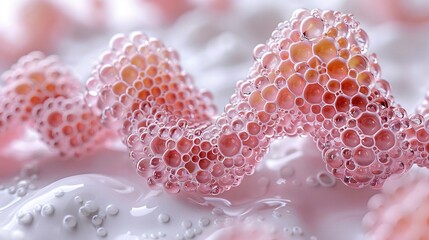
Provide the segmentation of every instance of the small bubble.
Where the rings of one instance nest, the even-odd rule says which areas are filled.
[[[109,205],[106,207],[106,211],[108,215],[112,216],[116,216],[119,212],[119,208],[114,205]]]
[[[25,212],[21,212],[16,215],[16,216],[18,220],[18,222],[22,225],[28,225],[32,224],[33,220],[33,215],[31,213]]]
[[[280,169],[280,174],[282,178],[286,178],[290,177],[294,175],[295,171],[292,167],[288,166],[285,166]]]
[[[95,226],[99,226],[103,223],[103,219],[99,216],[98,215],[94,215],[91,220],[92,224]]]
[[[295,235],[303,235],[303,231],[302,228],[298,227],[299,226],[294,226],[292,229],[292,233]]]
[[[186,229],[190,229],[192,226],[192,222],[189,220],[184,220],[183,222],[182,220],[181,226]]]
[[[166,214],[162,213],[158,215],[158,221],[161,223],[168,223],[170,220],[170,216]]]
[[[184,236],[186,239],[191,239],[195,238],[195,234],[193,230],[191,229],[189,229],[185,231]]]
[[[319,172],[317,175],[317,179],[320,185],[324,187],[333,187],[335,185],[336,181],[334,177],[330,174],[325,172]]]
[[[63,219],[63,227],[67,229],[72,229],[76,227],[77,225],[77,221],[75,217],[71,215],[66,215]]]
[[[64,191],[60,190],[56,192],[55,191],[54,195],[56,198],[60,198],[60,197],[64,196]]]
[[[76,196],[74,199],[74,200],[76,203],[81,205],[83,202],[83,200],[81,196]]]
[[[41,211],[41,215],[44,217],[52,216],[54,214],[55,210],[55,208],[50,204],[45,204],[44,206],[43,204]]]
[[[90,200],[89,202],[88,200],[85,204],[86,209],[90,212],[88,213],[96,213],[98,210],[99,209],[97,205],[94,201]]]
[[[319,183],[315,177],[311,176],[310,176],[306,178],[306,183],[308,186],[315,187],[319,185]]]
[[[199,226],[203,227],[207,227],[210,223],[210,219],[206,218],[201,218],[199,221]]]
[[[96,232],[97,236],[100,237],[106,237],[107,235],[107,230],[105,228],[101,227],[97,229]]]

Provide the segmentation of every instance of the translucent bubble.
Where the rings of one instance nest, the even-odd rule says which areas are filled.
[[[319,18],[313,17],[307,17],[302,21],[300,26],[300,30],[303,35],[310,40],[314,40],[322,35],[324,29],[324,25],[323,21]]]
[[[311,43],[304,41],[301,42],[295,43],[291,45],[290,50],[290,58],[296,63],[306,61],[313,55]]]
[[[354,150],[353,156],[356,163],[361,166],[368,166],[375,161],[375,155],[373,151],[371,149],[362,147],[361,145]]]
[[[368,113],[363,113],[359,118],[357,122],[358,123],[358,127],[361,129],[364,134],[371,135],[377,132],[381,127],[380,121],[378,117],[376,115]]]
[[[362,53],[366,53],[367,49],[368,51],[369,43],[369,38],[367,34],[363,29],[358,29],[353,35],[354,39],[357,44],[361,49]]]

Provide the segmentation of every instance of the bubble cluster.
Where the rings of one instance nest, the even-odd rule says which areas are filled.
[[[394,102],[388,82],[380,78],[380,69],[375,54],[368,54],[368,36],[353,16],[333,11],[297,10],[290,21],[280,23],[267,42],[256,46],[254,53],[255,62],[246,79],[237,83],[237,88],[221,115],[215,119],[211,98],[194,88],[190,79],[181,69],[176,52],[166,49],[161,42],[139,33],[134,33],[129,36],[120,35],[112,39],[111,50],[104,54],[92,77],[87,84],[86,98],[88,103],[96,107],[102,115],[105,122],[121,123],[120,132],[139,173],[146,178],[150,187],[162,185],[170,192],[174,193],[182,190],[207,194],[218,194],[240,184],[244,175],[252,174],[256,165],[263,157],[273,139],[287,136],[310,135],[318,145],[329,172],[350,186],[358,188],[366,186],[380,187],[389,175],[402,173],[412,165],[417,157],[413,148],[404,146],[404,140],[416,138],[408,131],[413,127],[405,110]]]
[[[162,42],[138,32],[134,32],[128,36],[118,35],[111,40],[110,50],[103,53],[98,64],[95,68],[92,76],[87,82],[86,100],[89,105],[94,107],[102,116],[102,120],[104,124],[116,122],[130,121],[131,117],[126,115],[134,113],[130,109],[137,110],[140,102],[149,102],[153,105],[165,107],[167,111],[176,116],[194,122],[207,121],[217,111],[210,92],[200,91],[193,86],[193,81],[189,75],[183,71],[179,63],[179,55],[173,50],[165,47]],[[134,117],[139,120],[138,111]],[[128,135],[127,129],[121,129],[125,131]]]
[[[390,175],[403,173],[415,163],[420,166],[429,166],[429,122],[424,119],[427,114],[427,101],[422,104],[417,113],[409,116],[403,108],[394,102],[389,83],[382,79],[376,56],[367,52],[369,44],[368,36],[352,15],[331,11],[301,9],[294,12],[291,20],[280,23],[268,41],[255,47],[253,64],[246,79],[238,82],[229,103],[218,117],[211,93],[196,88],[191,78],[180,66],[178,54],[158,40],[137,32],[127,35],[117,35],[111,40],[110,49],[102,55],[86,85],[84,103],[79,97],[77,83],[66,68],[61,65],[55,57],[45,57],[37,52],[24,57],[3,76],[5,82],[0,103],[0,130],[7,129],[8,125],[31,120],[48,145],[65,154],[78,155],[96,145],[103,125],[119,132],[140,175],[144,176],[151,187],[163,186],[171,194],[182,190],[204,194],[219,194],[239,184],[245,175],[253,174],[256,166],[268,151],[271,142],[275,139],[307,134],[316,142],[329,173],[355,189],[367,186],[379,188]]]
[[[58,150],[62,155],[77,156],[92,149],[101,142],[100,137],[103,133],[99,117],[89,108],[81,97],[79,82],[72,74],[70,70],[61,63],[56,56],[45,56],[39,52],[33,52],[21,58],[9,71],[2,75],[4,86],[1,91],[0,110],[0,130],[4,135],[13,126],[25,124],[35,128],[41,135],[41,139],[47,143],[51,148]]]
[[[16,124],[20,124],[24,121],[31,120],[33,108],[38,105],[43,103],[47,99],[61,96],[67,98],[79,94],[80,87],[78,82],[67,67],[62,64],[56,56],[46,56],[39,52],[33,52],[20,58],[16,64],[12,66],[10,70],[4,73],[1,78],[4,84],[1,90],[0,113],[0,131],[3,132]]]
[[[61,97],[47,99],[44,103],[39,105],[34,108],[35,128],[40,134],[42,140],[48,144],[51,148],[56,149],[63,155],[78,156],[84,153],[90,152],[95,146],[99,146],[103,140],[102,137],[105,136],[100,120],[80,97],[68,99]]]
[[[387,181],[383,188],[381,193],[374,195],[368,202],[369,211],[365,216],[363,220],[363,225],[367,234],[368,239],[374,240],[391,239],[425,239],[429,234],[428,226],[429,210],[429,191],[427,187],[429,183],[429,177],[421,173],[413,174],[410,173],[397,180]]]

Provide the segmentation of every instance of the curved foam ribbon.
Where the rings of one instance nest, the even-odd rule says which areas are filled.
[[[178,54],[159,41],[140,33],[116,36],[111,42],[111,49],[103,54],[91,77],[88,81],[85,97],[92,115],[100,117],[100,122],[110,129],[118,130],[129,151],[139,173],[145,177],[150,186],[162,185],[170,192],[175,193],[181,190],[206,194],[218,194],[240,184],[244,176],[251,174],[267,152],[271,142],[278,138],[308,135],[317,143],[329,172],[353,188],[368,186],[379,188],[388,177],[406,171],[415,163],[421,166],[427,166],[429,134],[425,127],[426,104],[417,113],[409,117],[404,109],[394,102],[389,83],[380,78],[380,69],[375,55],[367,53],[369,37],[352,16],[333,11],[296,10],[290,20],[280,23],[266,43],[256,46],[254,53],[254,62],[246,79],[237,83],[235,92],[221,114],[217,117],[211,94],[197,89],[188,74],[184,72],[179,63]]]

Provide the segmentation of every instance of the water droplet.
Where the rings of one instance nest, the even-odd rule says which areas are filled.
[[[166,214],[162,213],[158,215],[158,221],[161,223],[168,223],[170,220],[170,216]]]
[[[107,215],[108,213],[111,216],[116,216],[119,212],[119,208],[114,205],[108,205],[106,208]]]
[[[182,220],[181,226],[186,229],[188,229],[192,227],[192,222],[189,220],[184,220],[183,222]]]
[[[18,220],[18,222],[22,225],[30,225],[33,221],[33,215],[31,213],[25,212],[19,212],[16,216]]]
[[[107,230],[105,228],[101,227],[97,229],[96,232],[98,233],[96,233],[98,237],[106,237],[107,235]]]
[[[63,219],[63,227],[67,229],[71,229],[76,227],[77,225],[77,221],[75,217],[71,215],[66,215]]]
[[[99,216],[98,215],[94,215],[91,220],[92,224],[95,226],[99,226],[103,223],[103,219]]]
[[[43,204],[41,211],[41,215],[44,217],[52,216],[54,214],[55,210],[55,208],[50,204],[45,204],[44,206]]]
[[[320,185],[324,187],[333,187],[335,185],[336,181],[336,179],[331,174],[324,172],[319,172],[317,175],[317,179]]]
[[[203,227],[207,227],[210,223],[210,219],[206,218],[201,218],[199,221],[199,226]]]
[[[306,183],[308,186],[315,187],[319,185],[319,183],[315,177],[311,176],[310,176],[306,178]]]

